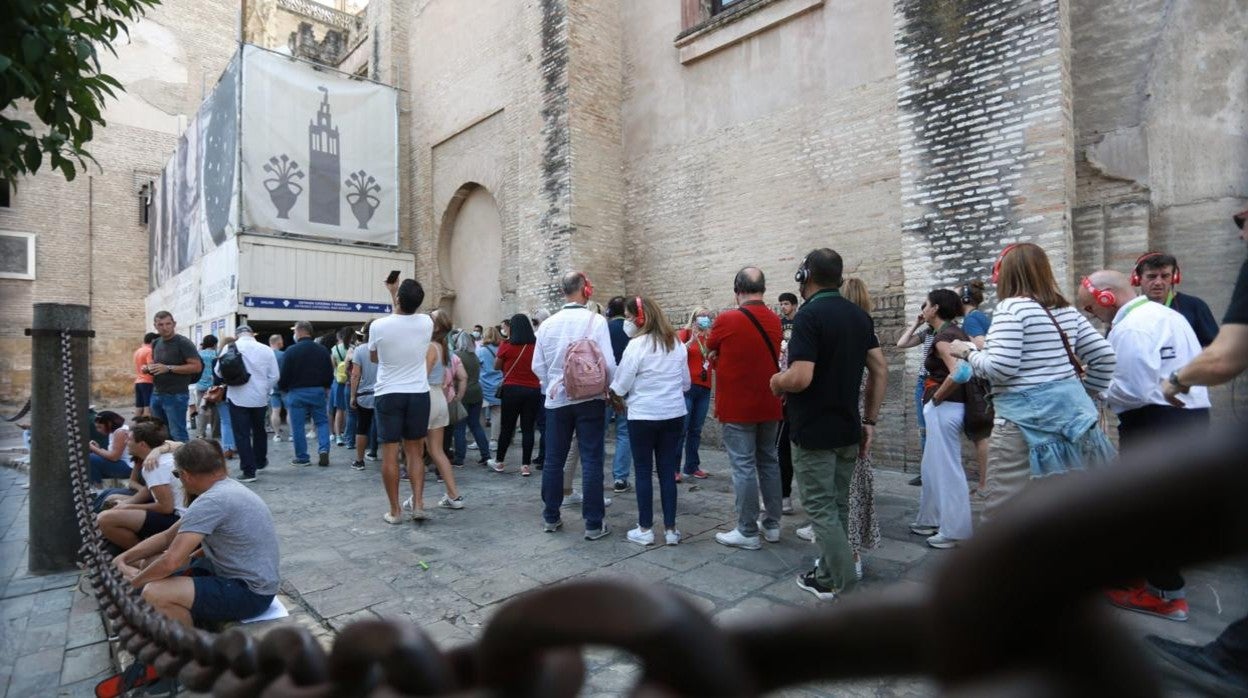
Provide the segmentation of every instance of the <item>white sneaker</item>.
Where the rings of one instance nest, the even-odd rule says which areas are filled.
[[[499,462],[492,458],[489,458],[486,465],[496,472],[504,472],[505,468],[504,464]]]
[[[280,434],[275,434],[273,438],[274,443],[280,443],[282,440],[282,436],[281,438]]]
[[[932,548],[941,549],[949,549],[957,547],[959,543],[959,541],[947,538],[938,533],[926,539],[927,544]]]
[[[583,498],[580,492],[575,490],[570,494],[565,496],[562,505],[564,507],[570,507],[582,504]]]
[[[763,539],[770,543],[778,543],[780,539],[780,533],[781,531],[779,527],[771,529],[760,526],[760,530],[762,534]]]
[[[794,514],[794,509],[790,497],[784,497],[782,500],[782,514]]]
[[[627,533],[627,539],[631,542],[645,546],[653,545],[655,538],[653,530],[643,531],[639,525]]]
[[[864,576],[864,572],[862,559],[858,556],[854,561],[855,576],[857,580],[862,580]]]
[[[464,508],[463,496],[462,495],[452,500],[448,495],[444,495],[439,501],[438,504],[439,507],[457,510]]]
[[[467,449],[475,451],[478,450],[478,445],[474,442],[469,442],[467,445]]]
[[[749,550],[757,550],[761,548],[761,544],[759,536],[744,536],[735,528],[728,532],[722,532],[716,533],[715,538],[717,542],[726,546],[739,548]]]
[[[413,499],[410,495],[402,504],[402,509],[407,510],[411,510],[413,503]]]
[[[666,545],[677,545],[681,541],[682,535],[678,530],[673,529],[665,531],[665,541]]]
[[[798,538],[812,543],[816,541],[816,535],[813,528],[813,523],[796,529],[795,533]]]

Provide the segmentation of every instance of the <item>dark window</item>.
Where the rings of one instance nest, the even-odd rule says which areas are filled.
[[[11,207],[11,188],[8,181],[4,179],[0,179],[0,208],[7,208]]]
[[[730,8],[735,5],[745,1],[743,0],[712,0],[712,15],[718,14]]]

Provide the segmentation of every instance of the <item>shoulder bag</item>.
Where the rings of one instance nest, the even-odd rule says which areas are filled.
[[[518,364],[525,351],[530,345],[525,344],[522,348],[516,360],[510,368],[506,371],[495,392],[495,398],[501,401],[503,389],[506,379]]]

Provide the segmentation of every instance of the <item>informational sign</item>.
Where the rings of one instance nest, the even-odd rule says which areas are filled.
[[[316,69],[303,62],[252,46],[243,46],[242,155],[243,228],[273,233],[281,232],[361,242],[395,245],[398,240],[397,92],[393,88]]]
[[[387,314],[391,312],[391,305],[378,303],[329,300],[244,296],[243,305],[248,308],[256,308],[315,311],[346,312],[377,314]]]

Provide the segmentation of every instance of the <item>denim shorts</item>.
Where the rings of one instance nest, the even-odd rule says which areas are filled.
[[[392,393],[376,397],[374,415],[377,425],[378,440],[382,443],[395,443],[405,440],[416,440],[425,438],[428,429],[431,404],[429,392],[423,393]]]
[[[347,383],[334,383],[330,392],[330,408],[336,410],[346,410],[350,408],[349,401],[349,392]]]
[[[194,597],[191,609],[192,620],[198,621],[227,621],[248,619],[263,613],[271,604],[274,595],[261,595],[251,591],[244,581],[212,575],[197,575],[192,577],[194,585]]]
[[[272,410],[281,410],[284,406],[285,393],[272,392],[269,397],[269,405]]]
[[[177,513],[165,514],[149,510],[145,512],[145,517],[144,522],[137,533],[138,538],[145,539],[163,532],[178,522],[180,517]]]

